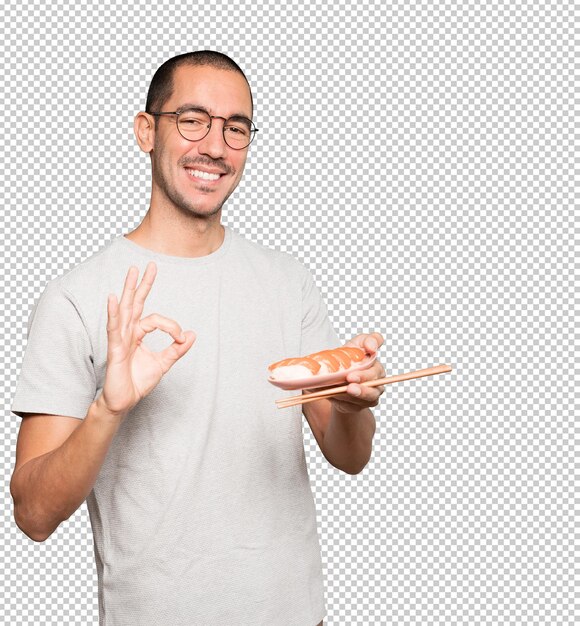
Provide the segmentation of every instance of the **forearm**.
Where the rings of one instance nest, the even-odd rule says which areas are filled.
[[[14,473],[11,483],[11,491],[14,502],[14,514],[17,525],[34,541],[44,541],[58,526],[61,522],[67,519],[75,512],[90,493],[111,443],[121,422],[121,418],[111,416],[104,411],[97,400],[91,404],[86,417],[61,446],[50,452],[27,462]]]
[[[370,459],[372,448],[372,441],[376,428],[376,422],[373,414],[369,408],[353,413],[341,413],[332,408],[330,420],[323,439],[323,452],[328,461],[334,466],[350,474],[360,473]]]

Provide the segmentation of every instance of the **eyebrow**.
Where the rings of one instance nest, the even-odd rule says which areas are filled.
[[[177,108],[176,111],[181,111],[187,109],[194,109],[198,110],[203,111],[209,115],[211,115],[207,108],[203,106],[196,103],[184,103]],[[237,118],[246,119],[251,121],[251,118],[247,117],[244,113],[233,113],[226,119]]]

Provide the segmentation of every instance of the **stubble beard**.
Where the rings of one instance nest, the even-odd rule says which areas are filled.
[[[202,219],[210,218],[219,213],[223,205],[233,192],[234,188],[228,192],[225,197],[216,203],[214,207],[209,210],[203,210],[189,198],[177,190],[167,179],[159,162],[162,157],[157,149],[158,158],[154,158],[152,164],[152,177],[154,182],[161,192],[178,211],[187,217],[194,217]],[[201,185],[200,190],[205,193],[213,191],[211,187]]]
[[[216,205],[208,211],[200,208],[200,206],[171,186],[159,168],[153,177],[157,186],[162,193],[179,212],[188,217],[193,216],[199,218],[209,218],[218,213],[231,193],[226,195],[226,197],[216,203]],[[211,188],[201,186],[200,190],[203,192],[212,192]]]

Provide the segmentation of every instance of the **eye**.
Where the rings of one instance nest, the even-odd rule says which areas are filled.
[[[233,124],[228,124],[224,129],[230,134],[245,137],[249,136],[249,128],[245,125],[241,123],[235,123]]]
[[[199,126],[207,124],[207,120],[194,116],[188,115],[184,115],[179,118],[179,123],[184,124],[190,126]]]
[[[207,127],[210,123],[210,118],[204,111],[193,109],[181,111],[178,117],[178,124],[183,127],[185,127],[190,130],[195,130]]]

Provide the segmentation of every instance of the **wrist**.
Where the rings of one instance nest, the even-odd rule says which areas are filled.
[[[351,418],[356,418],[370,411],[370,409],[362,407],[358,409],[354,408],[351,410],[342,410],[338,409],[334,402],[332,402],[331,411],[331,417],[339,419],[341,421],[348,423]]]
[[[112,410],[107,406],[102,394],[97,399],[93,401],[89,412],[99,419],[120,424],[123,420],[127,413],[126,411],[121,412]]]
[[[376,429],[376,421],[372,411],[368,408],[362,408],[346,412],[338,411],[334,405],[331,409],[330,425],[332,424],[333,429],[337,429],[350,438],[362,436],[365,438],[369,436],[372,440]]]

